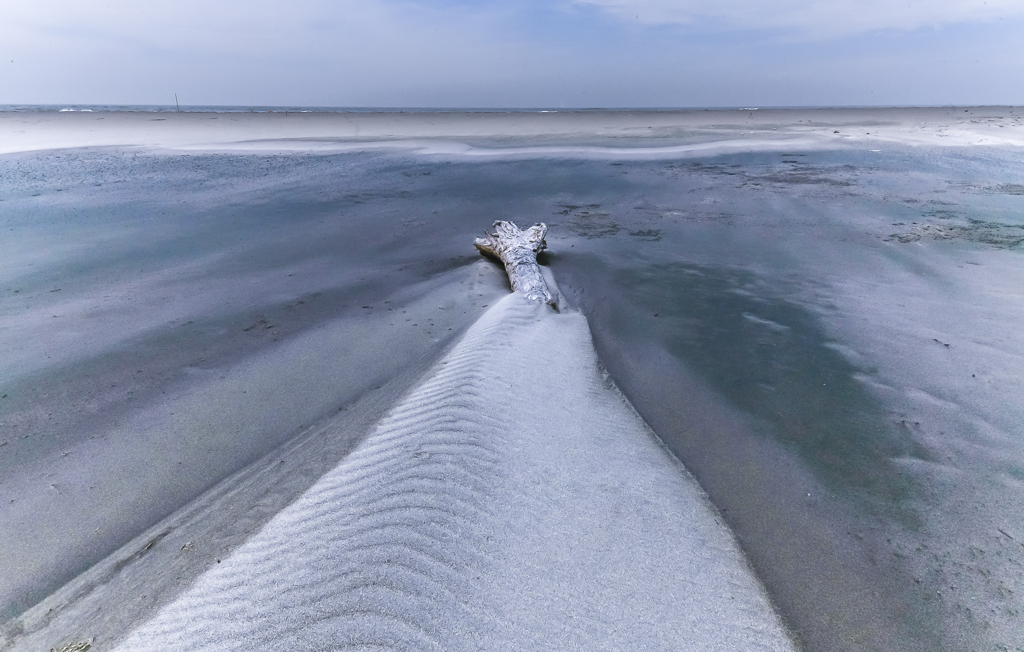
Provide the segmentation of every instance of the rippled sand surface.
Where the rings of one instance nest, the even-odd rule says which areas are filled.
[[[510,294],[487,312],[417,388],[395,407],[353,452],[243,546],[122,645],[124,650],[375,649],[561,649],[788,650],[792,645],[730,535],[688,474],[676,463],[598,370],[585,319],[578,313],[555,314],[546,307]]]

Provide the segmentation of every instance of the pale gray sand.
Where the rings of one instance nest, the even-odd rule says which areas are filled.
[[[28,612],[13,631],[25,650],[50,645],[48,626],[57,614],[56,631],[100,630],[101,641],[147,616],[155,604],[172,598],[207,565],[239,543],[349,452],[376,419],[421,376],[444,350],[490,303],[507,294],[507,281],[499,268],[482,262],[403,289],[383,300],[377,315],[368,310],[332,320],[248,358],[242,364],[212,373],[192,368],[192,384],[159,397],[144,410],[124,412],[98,436],[64,446],[64,450],[10,466],[0,483],[6,499],[0,542],[8,571],[0,577],[0,594],[7,599],[36,589],[41,578],[62,576],[90,556],[108,557]],[[242,460],[270,447],[270,455],[204,493],[210,480],[234,473]],[[140,539],[111,554],[101,548],[120,537],[130,540],[140,531]],[[176,512],[150,529],[153,515]],[[61,545],[39,545],[39,541],[59,541]]]
[[[486,313],[425,381],[394,408],[365,442],[261,531],[124,642],[120,650],[385,649],[428,650],[508,649],[789,650],[792,644],[730,535],[697,485],[661,445],[598,368],[585,318],[576,311],[560,314],[511,294]]]

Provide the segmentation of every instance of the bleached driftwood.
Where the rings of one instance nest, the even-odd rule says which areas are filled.
[[[546,248],[545,236],[548,228],[544,223],[539,223],[525,230],[521,230],[514,222],[497,221],[493,223],[495,234],[485,233],[485,237],[475,239],[475,245],[482,253],[499,258],[504,265],[510,280],[513,292],[522,292],[529,300],[543,301],[557,310],[556,301],[546,284],[536,259],[537,254]]]

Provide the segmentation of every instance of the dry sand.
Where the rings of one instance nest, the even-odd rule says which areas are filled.
[[[306,635],[322,641],[386,616],[371,634],[419,647],[632,647],[620,636],[673,650],[788,646],[777,612],[800,647],[812,650],[979,650],[1024,647],[1024,531],[1022,407],[1024,288],[1023,126],[1013,107],[917,109],[461,114],[0,114],[1,345],[0,486],[0,585],[3,648],[32,651],[90,639],[98,650],[129,640],[190,649],[225,636],[250,643]],[[495,218],[549,223],[550,264],[573,310],[543,317],[515,305],[500,270],[473,255],[471,240]],[[265,627],[225,622],[199,603],[233,593],[231,608],[267,619]],[[314,609],[324,577],[339,577],[355,564],[366,594],[339,589]],[[433,386],[438,420],[404,431],[401,418]],[[454,394],[453,358],[469,360],[465,394]],[[711,503],[655,441],[643,421],[694,476]],[[286,592],[257,575],[262,564],[294,587]],[[502,362],[517,369],[507,387],[490,366]],[[440,436],[446,456],[415,448]],[[540,400],[543,410],[525,411],[515,396]],[[196,617],[204,632],[168,623]],[[311,549],[313,530],[333,538]],[[463,467],[448,466],[464,443]],[[413,448],[381,445],[392,435]],[[402,509],[378,513],[373,500]]]
[[[120,650],[383,649],[429,650],[528,649],[790,650],[794,649],[730,535],[696,485],[598,370],[585,318],[577,312],[556,314],[546,307],[510,294],[487,312],[417,388],[410,393],[345,460],[180,598],[124,642]]]

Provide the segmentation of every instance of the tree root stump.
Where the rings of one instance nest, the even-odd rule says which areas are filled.
[[[497,221],[493,223],[496,233],[485,233],[485,237],[476,239],[474,245],[484,254],[500,259],[504,266],[509,277],[513,292],[522,292],[529,300],[542,301],[557,310],[556,301],[546,284],[536,259],[537,255],[546,248],[545,236],[548,228],[544,223],[539,223],[522,231],[515,223],[506,221]]]

